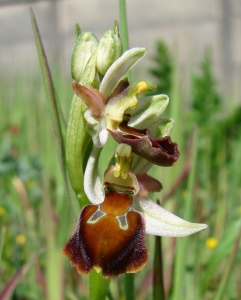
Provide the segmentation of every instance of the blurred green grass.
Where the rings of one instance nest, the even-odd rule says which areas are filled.
[[[240,244],[232,261],[232,255],[241,226],[241,167],[241,148],[240,107],[231,106],[235,101],[225,99],[217,92],[212,72],[210,59],[205,57],[198,74],[192,76],[189,101],[185,100],[182,94],[182,79],[178,71],[177,62],[171,68],[169,84],[170,96],[170,104],[167,114],[175,119],[172,141],[178,142],[181,154],[179,163],[173,168],[154,168],[152,174],[163,183],[164,189],[160,194],[155,194],[153,199],[158,198],[165,207],[181,217],[188,216],[189,221],[207,223],[208,229],[193,236],[178,239],[172,238],[163,238],[164,276],[164,283],[167,299],[205,299],[241,299],[241,279],[240,275],[241,259]],[[68,260],[63,257],[61,249],[73,231],[75,226],[71,218],[60,169],[58,162],[57,150],[48,106],[40,72],[36,70],[33,74],[21,73],[12,78],[0,73],[2,84],[0,94],[3,115],[0,119],[0,244],[0,292],[17,271],[43,248],[43,252],[24,277],[21,278],[11,299],[47,299],[51,300],[70,299],[88,299],[88,278],[78,275],[70,266]],[[147,241],[150,256],[148,265],[135,276],[136,299],[152,299],[152,286],[154,250],[154,237],[148,236]],[[71,78],[63,78],[60,67],[53,71],[54,82],[66,119],[72,99]],[[124,299],[124,277],[120,276],[117,280],[112,280],[110,289],[114,299]],[[208,114],[204,98],[212,99],[213,94],[220,104]],[[107,163],[108,152],[116,146],[110,141],[102,155],[103,164],[99,166],[103,172]],[[216,239],[218,245],[213,248],[206,245],[210,237]],[[189,162],[192,167],[196,166],[192,174],[184,171]],[[79,213],[78,204],[72,196],[76,217]],[[198,125],[197,136],[193,145],[193,134],[196,124]],[[197,152],[196,159],[191,159],[194,147]],[[178,262],[179,252],[184,250],[182,260]],[[220,292],[224,280],[227,288]],[[181,271],[177,276],[178,263]],[[162,55],[161,51],[157,53],[157,58]],[[177,186],[172,185],[179,178]],[[164,92],[158,85],[159,92]]]

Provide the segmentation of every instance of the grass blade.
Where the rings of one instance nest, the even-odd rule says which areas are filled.
[[[41,250],[30,262],[21,267],[21,268],[12,278],[6,285],[5,287],[0,294],[0,300],[9,300],[14,290],[18,283],[21,279],[27,272],[31,266],[35,263],[36,259],[43,253],[43,250]]]
[[[52,78],[48,64],[47,59],[37,24],[34,13],[32,8],[30,8],[30,15],[34,36],[38,52],[39,59],[45,86],[47,95],[49,102],[51,110],[51,116],[53,123],[54,130],[57,140],[57,147],[59,159],[60,166],[62,174],[64,181],[65,188],[69,204],[72,217],[76,223],[76,218],[75,218],[73,209],[71,201],[69,187],[66,173],[65,152],[65,143],[64,134],[65,126],[61,124],[63,124],[63,119],[61,119],[62,113],[55,90]]]
[[[128,32],[127,17],[126,8],[126,4],[125,0],[119,0],[120,21],[120,29],[121,37],[123,45],[123,51],[125,51],[129,49],[129,43]],[[131,82],[131,73],[130,70],[127,74],[129,82]]]
[[[128,300],[134,300],[135,298],[134,280],[134,278],[135,275],[134,274],[125,274],[124,276],[125,282],[124,280],[125,284],[125,299]]]
[[[228,286],[229,280],[231,276],[232,271],[234,267],[235,259],[238,251],[241,238],[241,226],[237,237],[231,254],[228,262],[226,266],[222,280],[215,296],[214,300],[220,300],[224,298],[225,293]]]
[[[185,271],[185,264],[186,260],[185,259],[187,247],[187,242],[188,242],[187,238],[182,238],[184,239],[179,239],[177,242],[177,250],[175,267],[174,274],[173,300],[178,300],[181,298],[185,298],[184,296],[184,292],[182,288],[183,279]],[[195,174],[196,165],[197,147],[197,128],[196,128],[193,135],[193,142],[192,161],[190,173],[188,180],[187,195],[185,206],[184,219],[186,220],[190,220],[191,215],[192,201],[193,192],[194,188]]]

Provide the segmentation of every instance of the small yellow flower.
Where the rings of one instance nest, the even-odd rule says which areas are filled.
[[[205,244],[208,249],[214,249],[217,245],[218,244],[218,240],[216,238],[212,237],[211,237],[207,239],[206,240]]]
[[[241,215],[241,205],[240,207],[239,205],[238,210],[239,215]]]
[[[6,212],[6,211],[1,205],[0,207],[0,216],[4,215]]]
[[[26,238],[25,235],[21,234],[17,235],[16,239],[16,243],[21,246],[22,245],[26,242]]]

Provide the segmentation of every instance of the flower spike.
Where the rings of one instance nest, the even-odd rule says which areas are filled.
[[[116,22],[114,28],[107,31],[99,43],[92,33],[81,33],[80,28],[77,27],[71,62],[71,67],[73,80],[72,87],[75,94],[68,124],[67,145],[67,157],[68,171],[72,186],[79,198],[83,196],[82,190],[91,203],[83,208],[80,214],[76,229],[64,247],[63,252],[80,274],[88,275],[92,270],[102,271],[102,275],[109,278],[114,278],[123,273],[134,273],[142,269],[148,261],[148,251],[145,244],[145,234],[179,237],[189,235],[205,229],[208,225],[191,223],[180,218],[169,212],[148,198],[150,192],[161,192],[162,184],[156,179],[147,174],[153,164],[164,167],[174,166],[179,158],[178,145],[171,140],[170,134],[174,123],[173,119],[161,116],[170,101],[167,95],[155,95],[139,98],[141,94],[155,90],[156,86],[151,81],[144,79],[133,84],[129,83],[127,79],[123,79],[126,74],[146,53],[146,48],[134,48],[122,53],[122,46]],[[109,134],[118,144],[115,153],[115,164],[112,164],[113,152],[102,158],[100,154],[107,141]],[[107,168],[102,181],[98,171],[100,157],[106,161]],[[87,160],[86,168],[81,165]]]

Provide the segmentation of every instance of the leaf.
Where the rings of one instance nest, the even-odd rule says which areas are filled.
[[[53,123],[54,131],[56,136],[57,142],[57,147],[60,166],[63,178],[67,196],[69,202],[72,218],[75,220],[74,214],[71,202],[70,194],[68,184],[66,172],[65,153],[65,141],[64,137],[66,129],[65,121],[64,121],[62,112],[54,86],[52,79],[45,52],[41,38],[37,24],[34,13],[32,8],[30,8],[30,15],[33,31],[37,49],[44,82],[45,87],[48,99],[50,106],[51,116]]]
[[[30,267],[34,264],[37,259],[43,252],[43,250],[42,250],[37,254],[36,254],[32,260],[28,263],[22,266],[22,267],[12,278],[5,286],[5,287],[0,294],[0,300],[9,300],[15,288],[21,279],[28,271]]]

